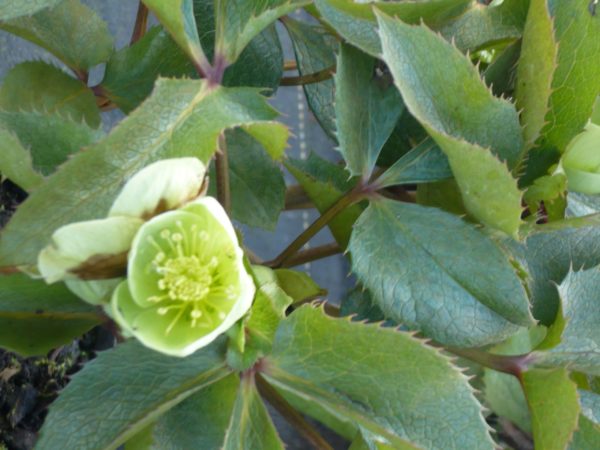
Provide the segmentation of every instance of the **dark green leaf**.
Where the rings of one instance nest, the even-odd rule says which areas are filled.
[[[403,184],[428,183],[440,181],[452,178],[452,173],[446,156],[440,149],[432,139],[428,138],[402,157],[382,174],[378,178],[376,182],[378,186],[385,187]]]
[[[535,448],[542,450],[562,450],[566,448],[577,427],[579,413],[579,409],[576,384],[569,379],[568,371],[563,368],[551,370],[536,369],[525,372],[522,376],[523,388],[531,411],[532,425]]]
[[[300,160],[288,159],[284,164],[301,185],[318,210],[322,213],[335,203],[339,198],[353,187],[356,179],[348,180],[348,173],[341,167],[324,160],[312,152],[307,160]],[[336,216],[328,225],[334,237],[342,248],[346,248],[351,232],[351,228],[363,209],[358,205],[353,205]]]
[[[437,209],[389,200],[381,200],[371,204],[355,225],[350,244],[353,268],[359,279],[370,291],[374,299],[387,317],[420,330],[426,335],[442,343],[455,346],[478,346],[500,341],[515,333],[522,326],[533,325],[526,293],[509,260],[491,240],[473,226],[464,222],[460,218]]]
[[[457,47],[463,51],[468,50],[473,51],[492,44],[519,39],[522,35],[530,0],[505,0],[501,2],[493,2],[489,6],[478,2],[472,2],[469,8],[462,14],[444,25],[441,30],[442,35],[449,40],[453,39]]]
[[[291,38],[296,58],[299,74],[303,76],[312,74],[334,67],[336,63],[335,51],[338,46],[337,40],[322,27],[310,25],[304,22],[294,20],[287,17],[283,22]],[[333,78],[316,83],[305,84],[303,87],[309,106],[323,129],[331,138],[335,139],[335,132],[336,128],[334,102],[335,90]]]
[[[135,341],[129,341],[101,354],[76,374],[58,398],[51,406],[36,446],[40,450],[54,450],[60,448],[76,448],[82,450],[114,449],[151,423],[171,408],[198,391],[230,374],[224,362],[224,339],[219,340],[186,358],[169,357],[145,348]]]
[[[581,410],[582,414],[586,417],[596,425],[600,425],[600,395],[590,391],[582,390],[578,390],[579,397],[580,401]]]
[[[230,423],[233,409],[240,383],[238,374],[232,374],[212,384],[187,398],[158,419],[154,428],[153,435],[154,445],[150,448],[154,450],[165,449],[181,450],[196,449],[219,449],[223,444],[225,435]]]
[[[478,72],[471,62],[454,47],[423,26],[410,26],[379,13],[380,27],[384,59],[388,64],[408,108],[427,130],[447,155],[467,208],[471,214],[485,224],[516,237],[521,221],[521,194],[514,179],[501,160],[506,162],[509,167],[515,167],[521,161],[523,144],[517,113],[513,105],[505,100],[494,97],[481,79]],[[444,70],[432,70],[440,60],[445,61]]]
[[[119,106],[127,114],[136,107],[151,93],[155,81],[159,76],[168,77],[197,77],[196,71],[186,55],[166,32],[159,27],[154,27],[147,32],[145,36],[132,46],[124,48],[115,53],[107,63],[104,80],[101,85],[105,95]],[[250,42],[235,64],[226,69],[223,84],[227,86],[246,86],[263,87],[275,91],[279,83],[283,69],[282,52],[277,35],[273,27],[269,27]],[[206,56],[211,57],[214,43],[214,14],[211,1],[196,2],[198,24],[203,33],[200,38],[203,47],[208,48]]]
[[[597,301],[600,288],[600,270],[596,268],[574,272],[570,271],[558,288],[561,301],[560,318],[554,326],[559,328],[560,343],[548,350],[537,354],[539,358],[538,364],[544,366],[567,365],[574,370],[600,376],[600,317],[600,306]]]
[[[418,23],[422,20],[430,26],[441,25],[447,20],[460,14],[471,2],[467,0],[428,0],[416,2],[391,1],[355,2],[343,0],[314,0],[316,5],[324,20],[328,23],[345,39],[365,52],[377,57],[381,55],[381,47],[379,37],[377,33],[377,22],[373,6],[377,9],[408,23]]]
[[[285,446],[280,439],[263,402],[256,389],[253,377],[246,376],[242,378],[236,401],[234,405],[231,421],[225,436],[225,442],[221,450],[256,450],[254,449],[284,450]]]
[[[170,33],[175,41],[196,64],[206,67],[208,62],[201,46],[195,21],[193,0],[173,0],[169,2],[165,2],[161,0],[143,0],[143,2],[156,16],[161,23]]]
[[[99,140],[105,134],[100,130],[94,130],[82,123],[77,123],[65,118],[55,115],[48,115],[36,112],[0,112],[0,128],[14,135],[25,149],[31,154],[34,169],[44,175],[49,175],[55,171],[57,167],[66,161],[69,156]]]
[[[113,51],[113,39],[105,22],[98,17],[94,11],[77,0],[63,0],[51,8],[42,9],[32,16],[25,16],[0,23],[0,28],[15,34],[44,48],[54,55],[68,66],[80,72],[107,60]]]
[[[44,181],[43,176],[33,168],[33,164],[30,152],[24,148],[18,138],[7,129],[0,129],[0,173],[25,190],[29,191],[41,185]]]
[[[342,45],[335,78],[335,109],[339,147],[351,175],[369,178],[382,148],[392,132],[404,108],[404,105],[397,90],[388,78],[378,77],[375,70],[376,59],[349,45]]]
[[[97,128],[100,124],[100,116],[93,93],[84,83],[69,76],[59,69],[42,61],[21,63],[10,70],[4,79],[0,93],[0,108],[9,111],[39,111],[50,114],[57,114],[80,122],[84,120],[92,127]]]
[[[322,310],[304,305],[282,322],[277,333],[272,355],[264,360],[265,376],[278,390],[300,396],[312,404],[320,404],[331,415],[353,427],[356,433],[360,427],[387,443],[393,448],[406,448],[407,444],[432,450],[453,448],[492,449],[494,445],[481,414],[481,406],[476,400],[465,376],[441,353],[409,334],[392,329],[327,317]]]
[[[249,2],[245,0],[216,0],[215,5],[216,19],[216,29],[215,52],[229,63],[234,63],[248,43],[264,29],[278,18],[293,11],[298,8],[310,3],[310,0],[265,0],[258,2]]]
[[[37,255],[55,229],[65,224],[104,216],[124,182],[146,165],[159,159],[173,157],[196,156],[206,163],[215,151],[218,136],[224,129],[240,126],[260,141],[272,155],[280,155],[284,149],[288,133],[286,126],[272,121],[277,114],[255,88],[221,88],[208,89],[202,81],[161,79],[152,95],[141,107],[119,124],[107,138],[71,159],[48,180],[43,191],[37,191],[22,204],[0,237],[0,266],[35,263]],[[77,193],[77,202],[72,196]],[[94,176],[89,175],[92,167]]]
[[[63,284],[47,285],[42,280],[34,280],[23,274],[0,276],[0,347],[17,352],[25,356],[45,354],[52,349],[70,342],[101,322],[101,317],[93,307],[81,301],[68,290]]]
[[[237,220],[248,225],[273,230],[277,224],[280,213],[284,207],[286,186],[281,170],[275,162],[265,152],[261,145],[242,130],[235,130],[227,133],[227,149],[229,162],[232,211],[232,217]]]
[[[580,416],[578,424],[578,428],[573,435],[572,439],[568,447],[568,450],[586,450],[600,448],[600,426],[591,422],[586,416]]]

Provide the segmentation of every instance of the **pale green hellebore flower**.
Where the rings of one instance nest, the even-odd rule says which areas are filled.
[[[38,269],[44,279],[49,283],[69,279],[75,293],[82,292],[84,300],[97,304],[101,290],[96,287],[88,288],[74,281],[114,278],[123,274],[127,261],[127,255],[134,237],[144,221],[161,212],[179,207],[202,194],[206,167],[196,158],[178,158],[158,161],[146,167],[134,175],[125,185],[113,204],[108,218],[72,223],[57,229],[52,236],[51,244],[42,250],[38,257]]]
[[[144,224],[136,235],[129,255],[127,280],[122,282],[113,294],[111,305],[113,317],[121,327],[147,347],[166,354],[183,357],[208,344],[227,330],[249,310],[255,294],[255,285],[244,265],[243,252],[239,245],[233,226],[222,207],[213,197],[203,197],[192,202],[180,209],[159,215]]]
[[[559,171],[563,170],[567,178],[568,186],[569,190],[586,194],[596,194],[600,193],[600,126],[589,123],[583,132],[576,136],[569,144],[561,160]]]

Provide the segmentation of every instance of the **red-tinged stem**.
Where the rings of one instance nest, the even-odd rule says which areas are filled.
[[[280,86],[294,86],[311,84],[316,83],[330,79],[334,75],[336,70],[336,66],[334,65],[332,66],[314,73],[304,75],[296,76],[283,77],[280,81]]]
[[[148,17],[149,10],[142,1],[139,1],[138,7],[135,24],[132,33],[130,41],[130,45],[134,44],[142,38],[145,34],[147,29]]]
[[[314,427],[305,420],[303,416],[290,405],[285,398],[258,373],[255,376],[256,386],[261,396],[283,416],[295,429],[299,431],[306,440],[317,450],[333,450],[333,448],[317,431]]]
[[[522,373],[529,367],[534,357],[530,354],[526,354],[511,356],[494,354],[476,349],[462,349],[450,347],[445,347],[449,352],[461,357],[465,358],[480,364],[485,367],[501,372],[513,375],[519,379]]]

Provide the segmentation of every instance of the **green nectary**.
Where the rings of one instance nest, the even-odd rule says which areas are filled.
[[[147,346],[161,352],[177,356],[185,356],[206,345],[229,328],[247,312],[254,296],[255,288],[253,282],[244,265],[242,251],[239,246],[235,232],[225,212],[215,199],[205,196],[180,209],[159,215],[144,224],[135,236],[129,256],[127,280],[122,282],[113,294],[112,303],[113,315],[122,328],[133,335]]]

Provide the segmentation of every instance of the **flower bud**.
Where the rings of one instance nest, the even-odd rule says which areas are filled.
[[[120,326],[148,347],[166,354],[177,356],[186,356],[209,343],[226,331],[248,311],[254,298],[255,286],[244,265],[243,253],[232,225],[220,204],[214,198],[204,197],[191,202],[181,209],[156,216],[141,227],[135,238],[129,255],[127,280],[122,282],[113,294],[112,303],[113,316]]]
[[[126,183],[109,212],[109,216],[133,216],[148,219],[160,213],[177,208],[201,195],[204,187],[205,167],[201,161],[196,158],[189,157],[161,160],[149,165],[137,173]]]
[[[143,220],[132,217],[110,217],[110,218],[73,223],[62,227],[54,232],[51,244],[42,250],[38,257],[38,269],[47,282],[51,283],[64,279],[100,279],[113,278],[123,275],[122,271],[126,260],[126,256],[135,235],[142,224]]]
[[[586,130],[576,136],[569,144],[562,158],[561,163],[562,168],[567,178],[569,190],[586,194],[596,194],[600,193],[600,126],[591,123],[586,126]]]

